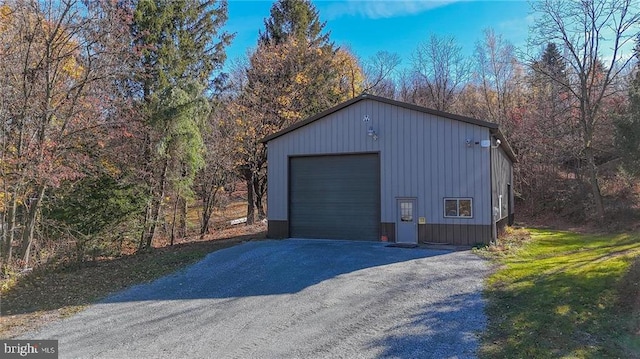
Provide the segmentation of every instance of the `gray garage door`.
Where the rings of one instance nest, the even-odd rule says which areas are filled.
[[[380,199],[379,159],[377,154],[305,157],[290,158],[290,203],[289,208],[290,236],[300,238],[354,239],[361,240],[378,240],[380,219],[379,211]]]

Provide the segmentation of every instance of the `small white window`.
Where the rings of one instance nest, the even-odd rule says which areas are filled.
[[[472,207],[472,198],[444,198],[444,217],[451,218],[473,218]]]

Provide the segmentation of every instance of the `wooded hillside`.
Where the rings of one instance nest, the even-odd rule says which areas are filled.
[[[235,35],[223,31],[227,16],[227,2],[211,0],[95,0],[4,0],[0,2],[0,253],[2,270],[32,267],[61,257],[81,261],[152,247],[159,238],[171,242],[186,236],[205,236],[215,228],[211,217],[233,202],[245,201],[247,224],[266,218],[266,148],[259,140],[289,125],[365,92],[440,110],[498,123],[517,155],[515,191],[519,218],[540,218],[610,226],[632,226],[640,220],[640,71],[639,3],[631,0],[539,1],[531,3],[537,21],[531,29],[528,49],[519,49],[490,28],[479,37],[473,54],[467,57],[453,37],[431,35],[418,46],[409,60],[387,50],[365,60],[346,46],[335,45],[316,7],[309,0],[280,0],[274,3],[254,49],[224,72],[226,49]]]

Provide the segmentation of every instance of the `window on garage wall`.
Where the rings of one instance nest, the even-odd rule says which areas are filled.
[[[449,218],[473,218],[473,213],[472,198],[444,198],[444,217]]]

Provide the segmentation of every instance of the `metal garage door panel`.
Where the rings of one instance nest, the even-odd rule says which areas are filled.
[[[380,197],[379,180],[379,162],[377,154],[357,155],[300,157],[290,158],[290,216],[290,233],[291,237],[306,238],[353,239],[364,240],[378,240],[379,230],[379,201]]]

